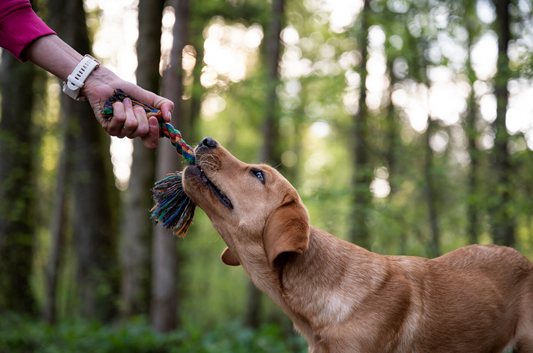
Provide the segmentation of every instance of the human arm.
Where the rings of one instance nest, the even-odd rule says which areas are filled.
[[[0,46],[6,49],[22,61],[31,61],[65,81],[82,59],[82,55],[60,39],[55,33],[42,22],[33,11],[29,0],[0,0]],[[132,108],[131,101],[117,102],[114,106],[114,115],[110,120],[103,119],[101,112],[103,103],[114,94],[115,89],[119,88],[129,95],[152,106],[162,110],[164,120],[169,122],[173,105],[171,101],[143,89],[136,85],[121,79],[107,68],[101,66],[89,75],[81,91],[81,95],[87,97],[97,119],[108,134],[120,137],[141,137],[146,147],[153,150],[157,147],[159,139],[159,131],[156,118],[147,119],[143,108]]]
[[[119,88],[127,94],[150,105],[162,110],[163,116],[166,122],[170,121],[173,103],[169,100],[147,91],[132,83],[122,80],[107,68],[100,66],[89,75],[81,91],[81,95],[87,97],[96,117],[106,132],[112,136],[117,136],[121,138],[126,136],[130,138],[141,137],[147,149],[153,149],[157,148],[159,137],[159,129],[156,117],[151,117],[148,121],[143,107],[133,107],[129,99],[114,104],[114,117],[106,121],[102,116],[103,103],[113,95],[115,89]],[[65,81],[82,59],[81,55],[55,35],[49,35],[37,39],[25,48],[22,55],[39,66]]]

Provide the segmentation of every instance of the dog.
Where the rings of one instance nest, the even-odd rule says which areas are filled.
[[[198,165],[184,169],[184,191],[207,215],[227,246],[221,256],[222,263],[232,266],[241,266],[253,283],[279,306],[293,322],[295,327],[308,341],[310,353],[381,353],[390,352],[443,353],[504,352],[511,349],[518,353],[533,353],[533,264],[516,250],[506,247],[491,245],[471,245],[431,260],[417,257],[379,255],[337,238],[311,225],[307,210],[294,187],[275,169],[267,165],[246,164],[233,156],[214,139],[205,137],[195,150]]]

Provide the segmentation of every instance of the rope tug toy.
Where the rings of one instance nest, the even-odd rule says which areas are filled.
[[[166,178],[155,183],[155,187],[151,189],[156,205],[150,210],[152,214],[150,218],[155,219],[156,223],[161,221],[164,227],[168,229],[172,229],[172,233],[181,237],[185,236],[193,218],[196,206],[185,193],[183,190],[182,177],[182,171],[168,174]],[[147,114],[147,118],[154,116],[158,119],[160,133],[160,137],[167,137],[175,148],[177,152],[181,155],[188,161],[190,165],[195,165],[196,161],[193,149],[183,140],[181,133],[170,124],[164,121],[161,110],[156,109],[144,103],[132,98],[119,89],[116,89],[113,96],[104,104],[103,117],[108,120],[113,117],[113,109],[112,104],[116,102],[121,102],[126,98],[131,99],[132,103],[143,107]]]

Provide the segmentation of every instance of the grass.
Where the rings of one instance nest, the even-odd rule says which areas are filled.
[[[140,318],[118,325],[103,325],[81,321],[63,322],[53,326],[37,321],[11,314],[3,314],[0,318],[0,353],[83,353],[87,352],[108,353],[240,353],[258,352],[279,353],[303,353],[307,351],[307,345],[304,339],[295,335],[285,336],[277,325],[265,325],[256,330],[245,327],[237,321],[224,326],[220,326],[207,330],[197,327],[190,327],[167,334],[161,334],[153,331],[144,319]]]

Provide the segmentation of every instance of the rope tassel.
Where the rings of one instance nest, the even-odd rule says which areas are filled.
[[[168,174],[166,178],[155,183],[155,185],[151,190],[153,193],[153,198],[156,202],[155,206],[151,209],[151,218],[155,219],[156,223],[161,222],[164,227],[168,229],[172,229],[172,233],[181,237],[185,236],[190,225],[193,219],[196,206],[186,194],[183,189],[182,179],[183,177],[181,170],[177,172]],[[177,152],[181,155],[188,161],[190,165],[195,165],[196,161],[193,149],[183,140],[181,133],[170,124],[164,121],[161,111],[146,104],[130,97],[121,90],[117,89],[112,97],[104,103],[103,118],[110,119],[113,115],[113,109],[112,104],[116,102],[122,102],[125,98],[129,98],[134,105],[142,106],[147,114],[147,118],[155,116],[159,122],[160,137],[167,137],[175,148]]]

